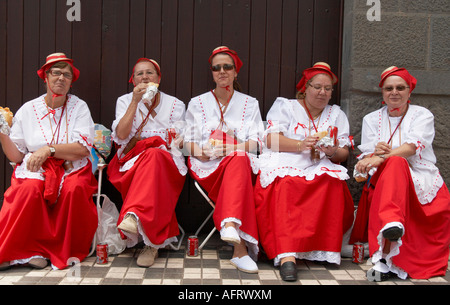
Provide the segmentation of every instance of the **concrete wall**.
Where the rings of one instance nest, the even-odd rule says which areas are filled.
[[[426,107],[435,114],[435,124],[436,134],[433,146],[438,160],[437,165],[448,186],[450,182],[450,138],[449,134],[450,124],[449,116],[450,112],[450,0],[381,0],[377,1],[357,0],[345,0],[343,55],[343,65],[341,81],[342,91],[341,105],[348,115],[356,146],[360,144],[362,119],[364,115],[381,107],[381,92],[378,88],[381,72],[386,68],[393,65],[407,68],[418,80],[417,86],[411,97],[412,103]],[[362,186],[351,179],[349,185],[357,203]],[[356,148],[348,164],[349,172],[353,173],[355,158],[360,152]],[[381,4],[380,14],[376,14],[376,3]],[[369,21],[377,16],[380,21]]]

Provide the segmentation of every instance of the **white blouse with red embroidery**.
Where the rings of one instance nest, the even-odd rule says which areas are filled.
[[[436,165],[436,159],[432,145],[435,136],[434,119],[434,115],[427,109],[423,107],[415,105],[409,105],[409,108],[400,126],[396,132],[392,137],[392,148],[396,148],[406,143],[413,144],[416,146],[416,154],[407,158],[418,199],[423,204],[430,203],[435,197],[444,182]],[[374,152],[376,144],[382,141],[387,143],[397,125],[398,125],[400,118],[389,117],[386,105],[382,108],[366,115],[363,120],[361,143],[358,147],[362,152],[359,158],[363,157]]]
[[[11,130],[10,137],[19,149],[25,156],[24,160],[16,169],[15,174],[17,178],[31,178],[44,180],[42,167],[38,172],[31,172],[26,169],[26,162],[33,152],[44,146],[54,144],[80,143],[90,150],[94,139],[94,125],[89,108],[85,102],[74,95],[69,94],[66,105],[55,109],[48,108],[45,99],[45,94],[39,97],[26,103],[16,112]],[[75,171],[87,165],[89,156],[80,160],[72,161]]]
[[[288,138],[303,141],[307,136],[316,134],[315,125],[318,131],[327,131],[329,127],[337,127],[337,138],[339,142],[339,147],[351,146],[351,141],[349,137],[349,124],[346,116],[339,106],[335,105],[331,106],[327,105],[320,116],[312,123],[306,111],[300,103],[295,99],[288,99],[279,97],[274,103],[268,113],[267,118],[268,124],[264,138],[270,133],[281,133]],[[312,161],[310,150],[299,153],[289,152],[275,152],[265,147],[263,153],[260,157],[261,170],[260,179],[262,187],[267,187],[278,177],[293,176],[304,177],[308,180],[312,180],[317,176],[324,174],[328,174],[332,177],[342,180],[350,179],[346,168],[329,160],[322,151],[320,154],[320,160]]]

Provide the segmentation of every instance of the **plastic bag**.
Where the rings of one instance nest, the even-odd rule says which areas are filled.
[[[108,254],[119,254],[125,250],[126,246],[126,241],[122,239],[119,232],[117,228],[117,222],[119,217],[119,213],[114,203],[106,196],[102,194],[103,200],[102,207],[98,208],[99,226],[97,232],[97,239],[99,243],[104,243],[108,245]]]

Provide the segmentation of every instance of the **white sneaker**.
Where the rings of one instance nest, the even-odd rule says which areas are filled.
[[[239,244],[241,241],[241,240],[238,233],[234,227],[230,226],[231,227],[226,227],[222,228],[220,232],[221,238],[223,241],[235,244]]]
[[[248,273],[258,273],[258,267],[256,263],[247,255],[240,258],[236,257],[231,259],[230,261],[232,265],[236,267],[239,270]]]

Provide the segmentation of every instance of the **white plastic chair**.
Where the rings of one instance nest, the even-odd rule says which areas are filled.
[[[194,181],[195,186],[201,194],[210,205],[213,209],[201,225],[197,230],[195,234],[197,236],[198,236],[200,232],[209,220],[213,215],[215,209],[215,205],[213,201],[211,200],[203,189],[198,183],[197,181]],[[215,233],[216,229],[215,225],[214,224],[213,228],[199,247],[199,251],[201,251],[205,245],[214,233]]]

